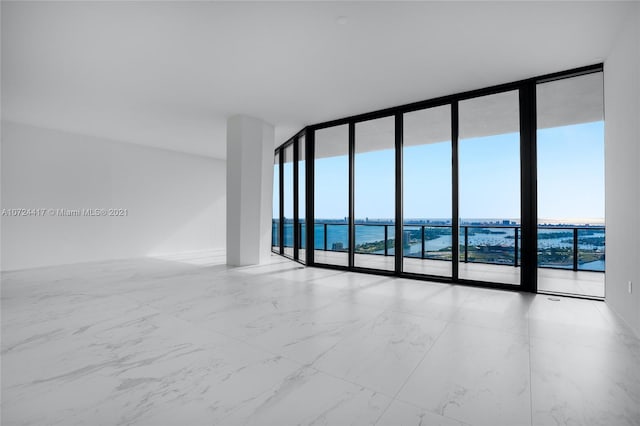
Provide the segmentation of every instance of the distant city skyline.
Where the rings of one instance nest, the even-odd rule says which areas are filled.
[[[538,218],[538,225],[573,225],[580,226],[587,225],[600,226],[605,223],[599,218],[576,218],[560,219]],[[505,218],[459,218],[459,224],[476,224],[521,226],[520,220]],[[441,224],[451,224],[451,219],[433,218],[404,218],[404,223],[409,223],[432,224],[436,225]],[[382,224],[395,222],[395,218],[359,218],[357,217],[353,220],[357,223],[378,223]],[[348,217],[338,218],[315,217],[316,222],[339,222],[348,223]],[[293,222],[293,218],[285,218],[285,222]],[[299,222],[304,223],[304,218],[301,218]]]

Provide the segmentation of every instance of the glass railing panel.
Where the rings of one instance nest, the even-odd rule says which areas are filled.
[[[389,238],[388,227],[385,225],[371,225],[355,224],[355,241],[354,252],[360,254],[367,254],[384,255],[388,250],[388,246],[387,242]]]
[[[356,267],[391,270],[395,269],[395,262],[394,258],[395,252],[395,226],[388,223],[383,223],[379,224],[355,224],[355,230],[354,263]]]
[[[603,272],[605,269],[605,230],[602,228],[587,228],[585,229],[577,229],[578,269],[587,271],[599,271]]]
[[[404,272],[440,276],[450,276],[452,269],[451,261],[452,259],[452,234],[450,225],[404,225],[403,241],[404,247],[403,253],[405,258],[403,268]]]
[[[284,229],[283,244],[285,248],[285,254],[291,254],[292,256],[292,251],[294,239],[294,223],[290,220],[284,221]],[[290,248],[292,250],[286,250]]]
[[[314,258],[317,263],[326,264],[336,264],[346,266],[348,265],[348,255],[349,245],[348,223],[336,223],[316,222],[314,226],[314,245],[315,251]]]
[[[302,249],[306,248],[306,242],[307,244],[306,237],[307,239],[306,232],[306,224],[304,223],[299,223],[299,236],[300,240],[299,243],[299,247]]]
[[[461,226],[459,229],[458,243],[459,247],[459,262],[467,262],[468,254],[466,241],[465,230],[468,232],[468,228]]]
[[[325,225],[321,223],[316,223],[314,226],[314,250],[326,250],[325,241],[326,241],[325,236]]]
[[[481,227],[469,226],[467,231],[468,240],[468,244],[466,248],[468,252],[467,261],[473,263],[480,263],[504,265],[515,265],[515,236],[512,228],[504,227]]]
[[[403,256],[410,258],[422,258],[422,235],[421,237],[422,227],[420,226],[404,225],[403,232]]]
[[[395,255],[395,225],[388,225],[387,228],[388,238],[386,242],[387,249],[387,253],[390,257]]]
[[[279,249],[279,221],[278,219],[274,219],[273,221],[272,219],[272,249],[278,251]]]
[[[327,224],[326,230],[327,234],[327,251],[348,252],[349,243],[348,232],[348,224]]]
[[[304,222],[298,224],[298,233],[299,237],[298,246],[298,258],[301,262],[306,263],[306,226]]]
[[[574,255],[573,252],[573,229],[569,228],[538,228],[538,266],[543,267],[569,269],[573,268]]]
[[[451,227],[443,226],[424,226],[424,258],[426,259],[452,261],[452,236]]]

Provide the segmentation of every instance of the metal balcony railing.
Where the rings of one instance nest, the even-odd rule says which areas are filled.
[[[559,226],[543,225],[538,227],[538,267],[604,272],[605,256],[605,226]],[[519,225],[471,224],[464,224],[459,226],[459,258],[462,263],[484,263],[518,267],[520,264],[521,230]],[[452,261],[451,225],[439,224],[405,223],[403,227],[403,256],[407,258],[426,259],[448,261]],[[354,253],[359,254],[390,256],[395,255],[395,223],[356,223]],[[348,252],[348,223],[315,222],[315,250]],[[293,247],[293,222],[284,222],[284,247]],[[305,248],[305,223],[299,223],[299,248]],[[273,245],[278,247],[277,234],[278,224],[276,219],[273,223]]]

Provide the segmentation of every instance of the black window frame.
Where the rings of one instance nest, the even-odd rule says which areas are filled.
[[[590,74],[604,71],[603,63],[587,66],[479,89],[393,107],[309,125],[305,127],[275,149],[275,153],[280,153],[280,247],[276,254],[284,255],[283,188],[283,176],[284,150],[294,144],[294,179],[293,184],[294,224],[298,223],[299,184],[298,180],[299,140],[304,135],[305,151],[305,186],[306,260],[299,259],[299,242],[298,227],[294,226],[294,260],[309,266],[441,282],[537,293],[537,192],[536,141],[537,127],[536,104],[536,84]],[[402,248],[403,229],[402,158],[404,114],[449,104],[451,112],[452,188],[452,277],[444,277],[403,272],[403,250],[395,250],[395,267],[393,271],[355,267],[353,262],[355,229],[353,216],[355,124],[361,122],[387,117],[395,117],[395,238]],[[459,102],[465,100],[509,91],[519,91],[521,200],[520,286],[483,281],[460,279],[458,273],[459,247],[459,198],[458,162]],[[315,244],[314,240],[315,222],[314,199],[314,185],[315,131],[340,125],[347,125],[349,129],[349,266],[325,264],[314,261]],[[576,297],[593,299],[593,297],[576,295]]]

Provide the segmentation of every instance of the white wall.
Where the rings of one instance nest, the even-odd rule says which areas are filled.
[[[274,127],[262,120],[242,115],[236,115],[227,119],[227,199],[227,244],[226,248],[227,264],[237,266],[257,264],[268,262],[271,252],[273,176]]]
[[[46,209],[121,208],[129,210],[127,217],[54,217],[48,214],[42,217],[2,217],[1,252],[2,270],[10,270],[58,264],[218,249],[224,249],[226,236],[225,161],[57,131],[2,121],[1,169],[2,208],[41,208]]]
[[[606,180],[606,224],[607,228],[606,243],[607,256],[606,279],[606,299],[609,306],[616,312],[640,335],[640,148],[640,4],[635,4],[635,10],[622,28],[610,54],[605,62],[605,144]],[[628,293],[628,280],[633,282],[633,294]]]

